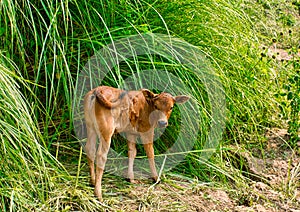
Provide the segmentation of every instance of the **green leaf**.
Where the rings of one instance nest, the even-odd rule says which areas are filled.
[[[0,27],[0,36],[2,36],[5,32],[5,28],[4,27]]]
[[[293,95],[294,97],[293,92],[289,92],[287,96],[288,101],[289,100],[293,99]]]
[[[280,96],[286,96],[288,94],[286,93],[280,93]]]

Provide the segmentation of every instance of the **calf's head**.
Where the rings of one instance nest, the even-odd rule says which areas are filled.
[[[147,102],[150,107],[150,111],[151,113],[149,119],[151,124],[153,124],[161,128],[167,127],[168,125],[168,119],[169,119],[173,109],[175,103],[179,104],[184,103],[189,100],[189,97],[184,95],[175,96],[175,97],[168,93],[163,92],[163,93],[158,94],[154,94],[154,93],[146,89],[143,89],[142,92]]]

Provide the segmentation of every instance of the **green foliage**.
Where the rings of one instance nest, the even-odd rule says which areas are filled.
[[[299,61],[293,61],[293,65],[295,72],[288,78],[289,84],[286,86],[288,106],[290,110],[289,115],[288,127],[288,131],[290,135],[290,145],[293,147],[297,147],[297,142],[300,141],[300,135],[299,137],[300,127],[300,70],[300,65]]]
[[[52,180],[53,174],[56,170],[60,173],[64,173],[63,169],[59,162],[51,155],[45,147],[45,143],[42,135],[39,130],[36,118],[33,114],[32,108],[24,96],[20,91],[20,86],[25,90],[29,91],[29,86],[20,75],[20,71],[11,60],[0,54],[0,114],[1,118],[0,123],[0,136],[1,140],[0,147],[1,154],[0,175],[1,176],[0,187],[1,195],[0,193],[1,202],[0,207],[1,211],[16,210],[22,210],[39,207],[39,204],[44,203],[49,199],[49,191],[53,190],[54,186]],[[37,198],[40,202],[33,201]]]
[[[227,98],[227,103],[228,115],[226,139],[229,141],[236,141],[241,142],[260,139],[260,133],[266,126],[274,125],[271,120],[273,115],[277,110],[276,106],[272,100],[275,90],[272,84],[266,83],[272,79],[269,73],[269,68],[265,61],[261,61],[259,55],[259,38],[255,32],[255,24],[244,10],[246,5],[237,2],[229,1],[217,1],[207,2],[195,1],[183,2],[174,0],[173,3],[161,9],[161,13],[168,21],[168,28],[191,43],[197,45],[213,58],[218,72],[223,84]]]

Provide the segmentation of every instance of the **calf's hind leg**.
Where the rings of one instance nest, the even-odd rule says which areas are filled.
[[[90,181],[92,185],[95,185],[95,172],[94,168],[95,164],[96,144],[96,141],[97,135],[93,128],[87,124],[87,142],[85,146],[85,151],[86,151],[89,168],[91,179]]]
[[[99,201],[102,201],[102,190],[101,192],[102,187],[101,183],[105,166],[107,160],[107,156],[109,151],[111,141],[111,137],[113,133],[112,132],[107,136],[102,136],[102,138],[100,140],[99,146],[96,155],[96,167],[95,186],[95,195],[98,197]]]

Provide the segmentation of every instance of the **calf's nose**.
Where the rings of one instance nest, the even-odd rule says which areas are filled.
[[[168,124],[169,123],[163,120],[159,120],[158,123],[159,127],[162,128],[167,127]]]

